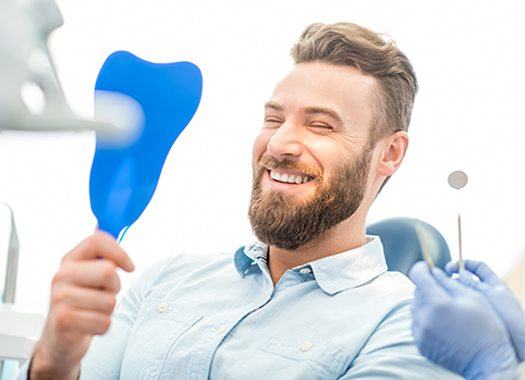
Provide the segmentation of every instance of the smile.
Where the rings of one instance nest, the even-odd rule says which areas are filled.
[[[307,175],[303,174],[292,174],[282,173],[275,170],[269,170],[270,176],[273,180],[278,182],[292,184],[303,184],[308,182],[312,180],[313,178]]]

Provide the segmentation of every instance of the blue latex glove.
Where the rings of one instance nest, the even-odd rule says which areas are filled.
[[[525,359],[525,314],[523,309],[511,291],[485,263],[471,260],[464,260],[466,271],[460,271],[459,281],[483,294],[504,323],[509,334],[519,361],[524,363]],[[458,272],[458,263],[448,263],[445,269],[449,275]],[[474,274],[479,280],[472,275]]]
[[[418,262],[412,267],[409,276],[416,285],[415,298],[412,305],[413,333],[419,352],[430,360],[468,379],[486,379],[490,378],[513,379],[517,372],[517,358],[505,326],[489,302],[481,293],[450,278],[440,268],[433,268],[431,272],[425,262]]]

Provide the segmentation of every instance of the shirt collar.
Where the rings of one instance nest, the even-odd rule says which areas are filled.
[[[359,286],[370,281],[388,270],[384,256],[382,243],[378,236],[367,236],[368,242],[362,246],[334,255],[322,258],[300,266],[293,270],[311,266],[315,279],[322,290],[326,293],[332,295],[347,289]],[[256,264],[259,259],[266,260],[268,252],[268,246],[261,242],[256,242],[239,249],[235,254],[234,262],[237,270],[243,277],[250,272],[251,268],[258,267]]]
[[[388,270],[383,251],[383,246],[378,236],[368,236],[368,242],[362,246],[334,255],[322,258],[314,261],[310,263],[316,279],[319,285],[325,293],[332,295],[344,290],[362,285],[372,280]]]
[[[252,268],[256,268],[259,266],[256,265],[259,259],[266,261],[268,252],[268,245],[258,241],[251,244],[244,246],[240,248],[235,252],[234,259],[234,263],[237,270],[242,277],[246,275],[251,272]]]

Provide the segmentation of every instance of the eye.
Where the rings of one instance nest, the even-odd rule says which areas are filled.
[[[266,117],[264,120],[265,125],[272,126],[274,126],[282,124],[282,121],[274,117]]]
[[[312,123],[311,126],[315,128],[330,130],[334,130],[332,129],[334,128],[329,125],[321,123]]]

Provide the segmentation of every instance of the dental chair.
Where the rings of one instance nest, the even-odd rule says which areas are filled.
[[[444,238],[438,230],[429,224],[423,221],[413,218],[397,217],[384,220],[373,224],[367,227],[366,231],[368,235],[375,235],[379,236],[383,244],[385,256],[389,271],[397,271],[407,275],[412,265],[418,261],[424,260],[423,253],[423,244],[425,244],[433,261],[434,265],[443,269],[447,262],[451,260],[449,248]],[[420,242],[417,232],[419,228],[424,237],[424,242]]]

